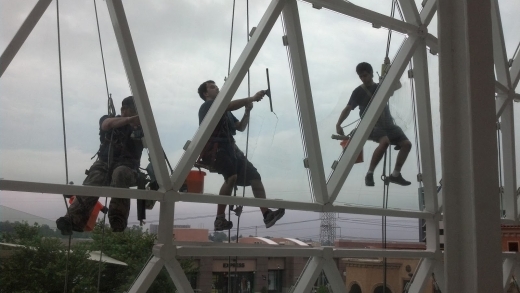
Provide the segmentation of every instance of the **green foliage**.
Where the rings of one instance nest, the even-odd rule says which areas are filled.
[[[106,227],[103,235],[102,225],[98,224],[92,232],[93,243],[91,245],[91,250],[101,250],[101,244],[103,241],[103,253],[128,264],[128,266],[108,265],[102,273],[100,291],[105,292],[123,292],[128,290],[152,254],[152,249],[156,239],[156,235],[143,231],[141,227],[135,226],[126,229],[124,233],[113,233],[110,228]],[[163,268],[147,292],[175,292],[175,287],[165,268]],[[181,266],[187,274],[193,274],[197,273],[192,260],[180,260]]]
[[[30,227],[30,228],[38,231],[37,235],[44,237],[50,237],[68,239],[68,236],[61,235],[60,231],[52,229],[47,225],[40,225],[36,223],[32,226],[26,225],[25,226],[26,222],[23,223],[17,222],[12,223],[8,221],[3,221],[5,222],[0,222],[0,239],[5,239],[2,241],[12,243],[14,242],[9,241],[5,241],[6,237],[10,237],[7,235],[15,233],[15,227],[22,225],[22,226],[26,227]],[[80,233],[76,232],[75,231],[74,238],[90,238],[90,232],[84,232]],[[12,240],[12,238],[8,238],[6,239]],[[29,229],[25,228],[23,229]]]
[[[217,242],[223,242],[228,240],[228,236],[227,234],[223,232],[218,232],[218,231],[211,234],[209,234],[208,238],[210,241]]]
[[[74,245],[69,255],[67,292],[96,292],[99,271],[101,270],[100,292],[124,292],[129,289],[150,257],[156,236],[147,232],[136,226],[129,228],[123,233],[113,233],[111,229],[106,226],[104,234],[100,223],[92,232],[92,241]],[[11,256],[0,263],[0,293],[9,292],[17,293],[34,292],[64,292],[65,276],[67,261],[67,248],[60,239],[44,237],[42,235],[53,235],[48,230],[53,231],[47,226],[40,226],[36,224],[30,227],[27,223],[11,225],[12,230],[0,235],[0,241],[27,246],[23,248],[16,248]],[[175,292],[175,287],[167,271],[163,269],[147,292]],[[102,247],[103,254],[129,264],[125,266],[106,263],[100,266],[97,261],[88,260],[89,251],[100,251]],[[198,271],[191,259],[181,259],[181,266],[190,278],[197,275]]]
[[[329,293],[329,291],[327,287],[323,285],[319,287],[317,291],[317,293]]]
[[[2,236],[2,241],[8,240],[12,243],[16,243],[24,246],[13,251],[11,256],[2,261],[0,274],[1,292],[63,292],[65,283],[67,256],[67,247],[57,238],[44,238],[39,235],[40,225],[29,226],[26,222],[15,226],[13,232]],[[67,286],[68,292],[91,292],[95,290],[95,273],[97,269],[96,263],[88,260],[88,253],[85,245],[76,245],[68,256],[68,279]]]

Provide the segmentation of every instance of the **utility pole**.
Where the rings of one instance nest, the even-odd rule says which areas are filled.
[[[320,241],[321,245],[326,246],[333,246],[336,238],[336,213],[332,212],[323,212],[325,213],[321,213],[320,217],[321,221],[320,228]]]

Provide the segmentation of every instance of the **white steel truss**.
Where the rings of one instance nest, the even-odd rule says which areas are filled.
[[[149,191],[0,180],[0,190],[159,200],[160,204],[158,242],[154,247],[152,257],[129,292],[146,292],[161,269],[166,267],[179,292],[193,292],[176,256],[289,256],[310,257],[309,261],[292,292],[308,292],[322,269],[327,276],[334,292],[345,292],[346,288],[332,258],[338,257],[393,257],[422,259],[408,292],[420,293],[432,275],[443,292],[462,292],[470,287],[472,292],[505,292],[518,263],[517,254],[502,254],[502,279],[497,271],[493,271],[494,276],[477,281],[479,275],[490,276],[487,260],[494,264],[498,263],[499,250],[484,251],[475,246],[462,256],[455,254],[473,240],[480,244],[488,234],[475,225],[499,224],[499,213],[490,208],[498,205],[498,197],[482,194],[481,186],[490,187],[478,181],[483,172],[473,172],[470,181],[476,194],[472,194],[451,179],[452,171],[465,167],[445,160],[443,167],[446,185],[443,190],[443,210],[438,200],[427,59],[427,47],[432,52],[440,52],[441,92],[449,96],[460,94],[466,104],[458,104],[457,112],[447,112],[442,118],[448,118],[452,115],[468,115],[465,106],[469,105],[469,93],[464,89],[458,90],[446,76],[459,61],[473,65],[475,56],[492,55],[496,73],[496,83],[484,86],[496,90],[495,108],[488,112],[474,107],[467,111],[475,111],[499,121],[502,134],[504,181],[502,198],[505,209],[505,222],[519,224],[518,211],[513,101],[520,97],[515,91],[520,79],[520,55],[508,66],[498,0],[479,0],[474,3],[446,0],[427,0],[420,13],[414,0],[399,0],[405,19],[401,21],[342,0],[303,0],[315,6],[327,9],[405,34],[407,38],[392,64],[350,144],[341,158],[327,183],[325,177],[298,9],[297,0],[271,0],[253,35],[238,59],[214,103],[192,140],[187,146],[172,175],[168,175],[161,144],[122,1],[118,0],[106,0],[123,62],[145,134],[146,142],[160,187],[159,191]],[[278,18],[283,14],[301,119],[314,198],[314,203],[183,193],[178,191],[212,131],[212,127],[221,117]],[[260,249],[239,245],[177,245],[172,238],[175,203],[180,201],[243,205],[259,207],[274,207],[308,211],[363,214],[425,219],[427,223],[427,249],[423,251],[412,250],[316,248],[266,247]],[[400,78],[411,61],[416,88],[421,163],[423,167],[422,181],[424,185],[425,211],[417,211],[336,205],[335,201],[357,157],[390,96],[393,84]],[[39,0],[0,58],[0,78],[4,72],[52,0]],[[486,23],[472,17],[480,17],[488,23],[485,42],[492,42],[492,49],[478,53],[463,51],[480,43],[471,37],[458,44],[458,37],[473,33],[472,22]],[[447,235],[446,254],[442,253],[439,246],[439,221],[444,215]],[[439,42],[427,29],[437,10],[439,5]],[[461,216],[464,206],[455,199],[460,190],[472,204],[469,216]],[[457,265],[466,264],[476,265],[475,274],[467,274],[454,281],[461,271]],[[455,237],[465,223],[472,228],[462,234],[466,237],[457,243]],[[488,5],[489,19],[475,11],[478,5]],[[471,77],[480,72],[470,72],[466,81],[470,88],[479,86]],[[461,133],[443,128],[442,140]],[[496,151],[485,160],[492,165],[496,160]],[[463,149],[460,149],[449,158],[461,159]],[[499,226],[491,226],[496,244]],[[461,124],[472,125],[471,112]],[[487,210],[478,204],[481,199],[492,206]],[[468,142],[473,148],[487,138]],[[481,76],[492,76],[488,68],[483,68]],[[480,219],[470,217],[478,212],[485,215]],[[490,176],[499,177],[495,169],[491,168]],[[471,157],[475,164],[482,158]],[[443,105],[441,97],[441,108],[447,110],[449,106]],[[454,145],[460,145],[464,142],[448,142]],[[463,78],[464,72],[456,76]]]

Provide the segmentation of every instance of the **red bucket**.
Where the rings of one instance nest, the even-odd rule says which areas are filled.
[[[203,193],[204,191],[204,177],[206,174],[205,172],[197,170],[191,170],[188,175],[185,182],[187,186],[187,192],[192,193]]]
[[[360,163],[364,162],[363,149],[362,149],[357,158],[355,162],[356,163]],[[343,148],[344,150],[347,147],[350,142],[350,140],[349,139],[345,139],[340,142],[340,144]]]

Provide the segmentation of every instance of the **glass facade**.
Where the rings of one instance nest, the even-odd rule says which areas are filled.
[[[231,272],[230,274],[226,272],[220,273],[213,273],[212,293],[228,293],[228,287],[231,287],[229,292],[234,293],[252,293],[254,286],[254,272],[236,272],[238,273]]]

